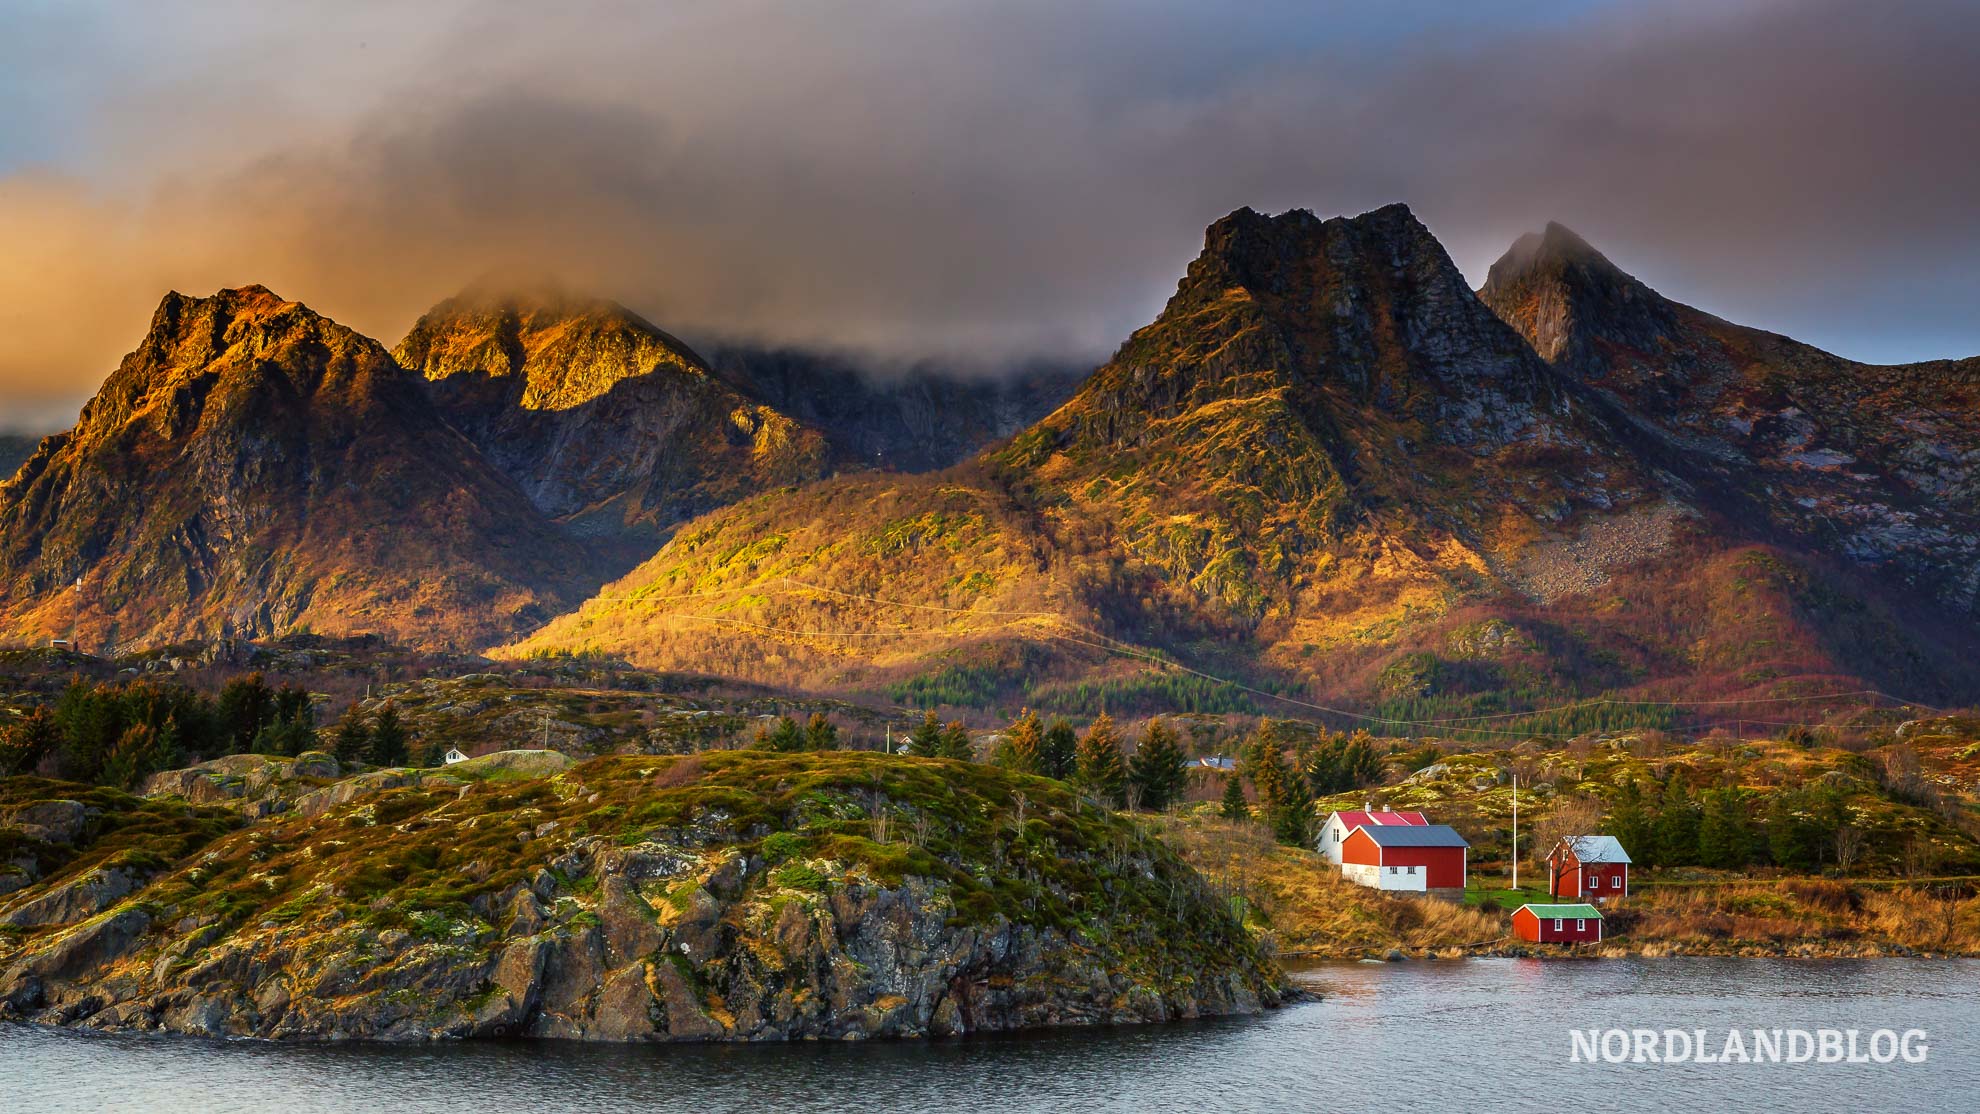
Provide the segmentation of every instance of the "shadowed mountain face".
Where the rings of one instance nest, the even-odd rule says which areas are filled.
[[[574,547],[432,409],[421,387],[378,344],[257,285],[198,299],[172,293],[162,301],[147,335],[85,408],[75,429],[47,440],[0,491],[0,614],[14,632],[39,637],[77,628],[86,640],[162,641],[185,636],[258,636],[304,627],[328,633],[381,632],[423,643],[471,645],[540,622],[569,600],[581,560]]]
[[[8,434],[0,434],[0,477],[10,476],[34,451],[41,438],[26,435]]]
[[[1551,224],[1544,233],[1525,237],[1492,268],[1480,297],[1563,373],[1593,388],[1654,441],[1669,464],[1740,518],[1791,544],[1827,553],[1971,622],[1980,615],[1980,359],[1888,366],[1858,364],[1775,334],[1739,326],[1665,298],[1623,272],[1567,229]]]
[[[865,367],[852,358],[798,350],[730,346],[711,350],[710,363],[718,373],[744,391],[808,426],[823,431],[842,465],[919,473],[944,468],[971,457],[986,446],[1024,430],[1068,399],[1091,368],[1079,365],[1041,364],[992,378],[968,377],[925,366],[894,374]]]
[[[623,567],[646,556],[678,522],[759,490],[814,479],[826,470],[828,451],[822,435],[723,382],[687,346],[617,304],[548,293],[513,296],[471,291],[435,307],[417,323],[395,352],[400,364],[426,378],[436,404],[542,511]]]
[[[1560,232],[1524,242],[1494,274],[1492,308],[1470,290],[1439,244],[1404,206],[1348,218],[1237,212],[1217,223],[1160,318],[1137,333],[1057,411],[973,461],[932,477],[858,476],[756,497],[696,521],[593,605],[536,633],[518,649],[600,649],[661,666],[706,669],[799,684],[894,685],[894,690],[1088,710],[1100,700],[1177,705],[1137,653],[1167,654],[1283,691],[1387,702],[1462,701],[1490,693],[1631,690],[1739,692],[1793,678],[1871,677],[1927,698],[1977,687],[1959,655],[1970,640],[1936,626],[1912,594],[1878,585],[1841,548],[1744,520],[1751,486],[1731,469],[1700,468],[1663,413],[1690,395],[1638,399],[1583,365],[1624,344],[1644,357],[1616,374],[1649,383],[1661,375],[1651,339],[1692,314],[1751,345],[1763,337],[1665,303]],[[1591,315],[1615,324],[1590,337]]]

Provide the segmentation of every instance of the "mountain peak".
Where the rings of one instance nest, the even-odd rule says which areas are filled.
[[[623,381],[660,372],[705,377],[706,363],[683,342],[616,302],[573,293],[555,282],[518,285],[479,280],[456,296],[440,303],[423,315],[393,353],[401,365],[435,382],[467,376],[470,380],[506,384],[511,403],[533,410],[564,410],[595,400]]]
[[[1491,268],[1478,295],[1499,317],[1523,335],[1541,357],[1552,364],[1585,373],[1592,355],[1587,346],[1599,342],[1651,352],[1671,326],[1671,306],[1660,295],[1615,265],[1579,235],[1557,222],[1548,222],[1543,232],[1523,234]]]

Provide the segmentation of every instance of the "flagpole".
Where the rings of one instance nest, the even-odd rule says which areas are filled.
[[[1517,793],[1518,781],[1516,772],[1512,778],[1513,790],[1513,803],[1512,822],[1513,826],[1512,843],[1512,887],[1516,892],[1519,888],[1518,879],[1518,798]]]

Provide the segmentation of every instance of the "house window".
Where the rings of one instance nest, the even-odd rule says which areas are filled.
[[[1333,841],[1337,843],[1341,842],[1341,829],[1337,827],[1333,831]]]
[[[1553,927],[1556,932],[1563,930],[1563,918],[1555,918]]]
[[[1576,931],[1579,932],[1585,931],[1585,919],[1577,919],[1577,927]]]
[[[1417,872],[1417,867],[1413,865],[1407,867],[1407,873],[1414,876]]]
[[[1393,875],[1398,873],[1398,868],[1394,866],[1387,867],[1389,874]]]
[[[1591,877],[1590,884],[1590,889],[1597,889],[1601,888],[1601,878],[1598,874]]]

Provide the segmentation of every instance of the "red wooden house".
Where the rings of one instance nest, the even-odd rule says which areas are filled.
[[[1611,835],[1566,836],[1548,853],[1550,895],[1557,898],[1586,899],[1599,903],[1626,896],[1628,892],[1630,858],[1619,842]]]
[[[1603,919],[1599,910],[1588,904],[1529,904],[1520,906],[1511,917],[1515,934],[1522,940],[1539,943],[1565,943],[1598,942],[1602,939]]]
[[[1348,880],[1376,889],[1413,891],[1460,890],[1464,887],[1469,844],[1448,825],[1414,825],[1382,826],[1372,825],[1354,828],[1342,843],[1342,874]]]

